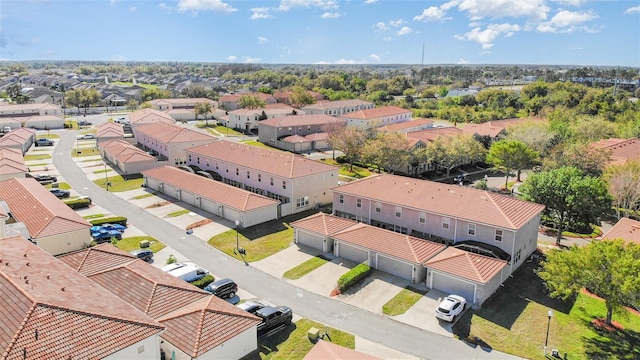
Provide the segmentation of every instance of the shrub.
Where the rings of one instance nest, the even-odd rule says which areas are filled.
[[[79,199],[74,199],[65,201],[65,204],[69,206],[70,208],[75,209],[89,207],[93,201],[89,198],[81,198]]]
[[[166,265],[173,264],[171,263],[175,263],[177,262],[177,258],[172,254],[170,254],[166,261]]]
[[[213,275],[209,274],[204,277],[198,280],[189,283],[201,289],[204,289],[206,286],[215,281],[215,279]]]
[[[337,163],[341,164],[348,163],[348,160],[346,156],[337,156],[339,157],[335,157],[337,158],[335,159]]]
[[[350,288],[354,286],[361,281],[367,277],[368,277],[372,270],[367,264],[361,263],[353,268],[349,271],[340,277],[338,281],[338,286],[341,292],[343,293]]]
[[[102,219],[91,220],[90,223],[94,226],[96,226],[101,225],[106,223],[113,224],[119,224],[123,226],[127,226],[127,219],[126,217],[116,216],[118,217],[100,218]]]

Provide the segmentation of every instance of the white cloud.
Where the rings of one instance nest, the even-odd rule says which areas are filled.
[[[282,11],[287,11],[293,8],[299,7],[306,8],[310,8],[333,9],[338,8],[337,1],[335,0],[281,0],[280,4],[278,9]]]
[[[404,20],[400,19],[396,20],[393,20],[389,21],[389,25],[393,27],[398,27],[406,23]]]
[[[175,10],[174,8],[170,6],[165,4],[166,3],[161,3],[157,6],[169,13],[171,13]]]
[[[379,22],[375,24],[374,27],[376,27],[378,30],[385,31],[389,29],[387,25],[383,22]]]
[[[325,12],[327,13],[323,13],[321,16],[322,19],[333,19],[341,17],[343,14],[336,12]]]
[[[381,57],[378,55],[374,53],[373,53],[369,55],[369,58],[374,61],[380,61]]]
[[[209,11],[225,13],[231,13],[237,11],[237,9],[226,3],[221,0],[179,0],[177,6],[178,12],[185,12],[189,11],[197,13],[199,11]]]
[[[580,26],[581,24],[598,18],[597,14],[591,10],[577,12],[565,10],[561,10],[552,17],[550,21],[539,24],[536,29],[541,32],[572,32],[578,30],[583,30],[589,32],[594,30],[583,26]]]
[[[507,17],[526,17],[531,19],[540,21],[546,19],[550,8],[546,5],[545,0],[530,0],[524,1],[502,0],[461,0],[457,5],[459,10],[467,13],[471,20],[479,20],[486,17],[493,19]]]
[[[462,40],[474,41],[481,44],[483,49],[489,49],[493,47],[493,41],[499,36],[510,37],[516,32],[521,30],[520,25],[506,23],[502,24],[489,24],[486,29],[482,30],[479,26],[466,33],[462,36],[458,35],[453,36],[457,39]]]
[[[131,7],[129,9],[130,12],[135,12],[137,9],[137,7],[135,6]]]
[[[272,17],[269,13],[270,9],[268,8],[260,7],[262,8],[250,8],[253,13],[250,18],[251,20],[266,19],[272,18]]]
[[[243,63],[257,63],[261,61],[263,59],[259,58],[255,58],[247,56],[244,56],[242,57]]]
[[[457,64],[469,64],[470,62],[471,61],[461,58],[457,61]]]
[[[422,14],[414,17],[413,20],[416,21],[429,22],[433,22],[444,21],[446,14],[444,10],[438,7],[432,6],[423,10]]]
[[[629,14],[640,13],[640,6],[636,6],[634,7],[629,8],[623,13],[625,14]]]
[[[267,38],[263,37],[258,37],[257,39],[259,44],[264,44],[269,42],[269,40]]]
[[[412,31],[412,29],[406,26],[405,26],[396,32],[397,37],[398,36],[401,36],[410,34]]]
[[[551,0],[554,2],[561,3],[559,4],[570,6],[578,7],[585,3],[587,1],[585,0]]]
[[[365,4],[373,4],[377,2],[379,0],[365,0]]]
[[[237,59],[237,57],[232,55],[231,55],[226,58],[226,59],[231,62],[235,62]]]

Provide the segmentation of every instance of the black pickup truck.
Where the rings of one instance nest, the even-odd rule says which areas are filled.
[[[290,325],[292,321],[292,316],[293,314],[291,309],[285,306],[280,306],[274,307],[268,306],[260,309],[255,312],[255,315],[261,318],[262,321],[257,327],[258,332],[264,332],[271,329],[283,324],[286,326]]]

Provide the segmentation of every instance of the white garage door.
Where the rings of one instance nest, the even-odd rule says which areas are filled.
[[[454,294],[462,296],[467,300],[469,304],[473,303],[474,288],[474,284],[463,281],[437,272],[433,272],[433,283],[432,288],[449,294]]]
[[[178,189],[174,186],[168,184],[164,184],[164,194],[165,194],[173,198],[178,199]]]
[[[191,205],[195,205],[195,197],[193,193],[183,190],[181,190],[181,201]]]
[[[216,203],[202,197],[201,202],[201,208],[206,211],[214,215],[218,215],[219,210],[218,210],[220,206]]]
[[[353,261],[357,263],[366,262],[368,263],[368,251],[357,248],[345,243],[340,243],[338,249],[338,256],[345,259]]]
[[[297,233],[298,237],[298,243],[304,245],[323,251],[323,240],[322,236],[320,236],[312,234],[302,231],[298,231]]]
[[[412,280],[412,274],[413,266],[404,262],[395,259],[380,255],[378,255],[377,262],[377,269],[408,280]]]

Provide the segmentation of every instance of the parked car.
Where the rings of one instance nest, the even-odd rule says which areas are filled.
[[[78,121],[78,126],[88,126],[92,125],[92,123],[88,121],[83,120],[79,120],[81,121]]]
[[[169,274],[187,282],[192,282],[200,279],[204,277],[210,273],[206,270],[192,263],[187,265],[181,266],[166,272]]]
[[[29,178],[33,178],[44,185],[49,184],[56,182],[57,182],[57,178],[54,176],[46,174],[35,174],[27,173],[26,172],[25,177]]]
[[[444,298],[436,310],[436,317],[445,321],[450,322],[454,322],[458,315],[460,315],[466,308],[466,299],[461,296],[457,295],[450,295]]]
[[[188,266],[196,266],[196,264],[191,262],[176,262],[163,266],[161,269],[162,271],[167,272],[183,267]]]
[[[40,138],[35,141],[35,145],[36,147],[41,146],[53,146],[54,144],[55,143],[51,140],[46,138]]]
[[[144,260],[145,262],[149,262],[153,257],[153,253],[151,250],[147,249],[138,249],[140,250],[135,250],[130,252],[131,255],[135,256],[140,259]]]
[[[101,225],[101,227],[107,230],[115,230],[121,232],[121,233],[125,231],[126,227],[122,225],[118,224],[113,224],[105,223]]]
[[[115,118],[114,122],[120,124],[122,124],[129,123],[129,119],[128,121],[125,117],[120,117],[116,119]]]
[[[193,173],[195,173],[199,171],[201,171],[203,170],[199,167],[195,165],[185,165],[187,166],[193,170]]]
[[[96,232],[91,234],[91,235],[95,242],[99,244],[102,243],[107,242],[111,242],[112,238],[116,238],[117,240],[121,240],[123,235],[119,232],[114,230],[110,230],[108,231]]]
[[[217,173],[213,171],[209,170],[200,170],[202,171],[197,171],[195,172],[196,174],[213,180],[222,181],[222,177]]]
[[[96,135],[92,134],[83,134],[85,135],[81,135],[77,136],[77,139],[80,140],[87,140],[96,139]]]
[[[204,290],[218,297],[223,298],[233,298],[237,292],[238,288],[236,283],[230,279],[222,279],[209,284],[204,289]]]
[[[465,174],[459,174],[453,178],[453,183],[457,184],[462,183],[470,183],[471,181],[471,179],[469,175]]]
[[[268,306],[261,309],[257,310],[254,314],[262,319],[262,321],[257,327],[258,332],[261,332],[272,329],[280,325],[284,325],[287,326],[291,324],[293,314],[291,309],[285,306],[280,306],[274,307]]]
[[[192,173],[192,174],[196,172],[190,167],[185,165],[181,165],[177,167],[180,169],[191,173]]]
[[[57,188],[53,188],[48,190],[57,197],[60,198],[66,198],[70,197],[70,193],[68,190],[64,190]]]
[[[265,307],[269,306],[269,305],[262,301],[256,300],[250,300],[237,305],[237,307],[252,314],[255,314],[255,312]]]

